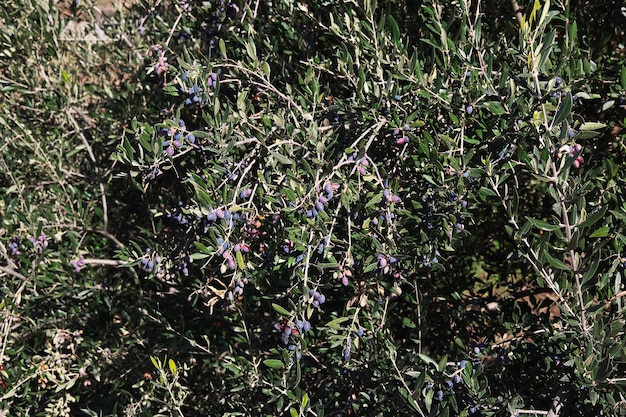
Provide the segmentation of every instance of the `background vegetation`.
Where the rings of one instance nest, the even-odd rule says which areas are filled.
[[[580,1],[521,1],[519,5],[493,1],[244,1],[146,1],[124,4],[20,0],[0,10],[0,317],[0,415],[92,416],[315,415],[525,416],[541,413],[553,416],[626,415],[624,326],[625,204],[623,171],[626,80],[623,7]]]

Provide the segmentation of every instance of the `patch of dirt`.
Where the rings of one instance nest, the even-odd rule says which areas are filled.
[[[89,15],[88,11],[92,11],[95,16],[105,17],[109,18],[113,17],[121,11],[130,9],[133,5],[137,3],[137,0],[97,0],[93,1],[77,0],[58,0],[53,3],[59,10],[62,16],[68,17],[72,17],[80,19],[89,19]]]

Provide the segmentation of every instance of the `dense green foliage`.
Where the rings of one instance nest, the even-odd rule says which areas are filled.
[[[623,172],[626,77],[622,11],[567,2],[527,2],[517,14],[507,2],[456,1],[250,2],[235,0],[142,2],[110,14],[91,4],[21,0],[0,12],[0,217],[0,415],[100,416],[315,415],[524,416],[536,410],[555,416],[626,415],[624,323],[626,216]]]

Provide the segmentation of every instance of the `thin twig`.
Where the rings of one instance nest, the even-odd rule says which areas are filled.
[[[115,243],[119,248],[123,248],[126,246],[114,236],[112,234],[105,230],[96,230],[96,232],[109,239]]]
[[[108,226],[108,207],[104,184],[100,176],[99,168],[95,156],[91,147],[88,141],[84,135],[78,123],[69,111],[67,113],[68,118],[74,126],[78,135],[79,135],[83,142],[87,150],[90,159],[94,165],[94,170],[98,179],[101,196],[103,212],[103,231],[107,232]]]
[[[127,264],[124,262],[119,260],[105,259],[90,258],[86,258],[84,259],[83,260],[84,264],[94,265],[111,266],[121,266]]]
[[[144,59],[141,53],[137,50],[133,44],[128,38],[125,33],[120,34],[120,38],[123,42],[127,44],[127,45],[135,54],[139,62],[143,63]]]
[[[173,36],[175,29],[182,18],[183,12],[181,11],[178,16],[172,27],[168,37],[164,45],[167,46],[168,46],[170,41]]]
[[[586,315],[581,280],[580,281],[579,267],[574,249],[570,249],[570,257],[571,269],[575,279],[577,296],[580,310],[581,310],[580,316],[582,329],[585,334],[588,334]],[[571,246],[572,234],[572,228],[569,221],[568,212],[565,203],[565,198],[556,180],[554,182],[559,200],[566,236],[568,246]],[[558,175],[556,165],[552,162],[552,173],[554,178],[556,179]]]
[[[12,269],[1,266],[0,267],[0,272],[2,272],[8,275],[11,275],[23,281],[29,280],[28,279],[28,278],[16,271]]]
[[[516,409],[512,415],[513,416],[521,414],[527,414],[542,415],[546,415],[550,412],[541,410],[523,409]]]

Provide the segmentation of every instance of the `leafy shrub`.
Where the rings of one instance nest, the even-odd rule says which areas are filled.
[[[604,305],[618,290],[611,279],[619,259],[599,270],[600,259],[610,257],[597,247],[581,261],[580,239],[604,238],[612,228],[585,231],[608,212],[609,202],[598,200],[617,172],[610,160],[585,161],[580,141],[592,139],[603,125],[585,122],[571,112],[576,101],[594,98],[577,85],[595,65],[579,55],[575,23],[562,18],[558,10],[535,6],[517,27],[505,28],[517,43],[493,36],[477,10],[462,2],[457,5],[426,4],[410,24],[424,40],[403,37],[391,3],[335,6],[286,4],[256,13],[245,5],[228,6],[243,15],[242,25],[223,19],[227,34],[211,39],[208,59],[184,48],[178,69],[170,65],[166,90],[172,97],[172,115],[156,126],[134,123],[121,149],[120,159],[144,168],[133,172],[144,188],[171,186],[172,174],[187,191],[177,193],[175,205],[155,212],[165,225],[178,230],[182,237],[157,249],[168,260],[153,273],[155,280],[172,279],[171,269],[192,277],[196,297],[235,325],[227,350],[232,377],[220,389],[247,394],[231,398],[233,411],[244,397],[260,398],[259,413],[304,412],[312,398],[315,410],[394,410],[400,396],[419,413],[495,414],[508,403],[513,410],[524,402],[541,407],[558,397],[578,397],[575,408],[596,407],[599,391],[612,407],[610,392],[595,388],[583,377],[598,343],[618,346],[600,325],[594,337],[588,323],[590,311],[605,315]],[[497,279],[498,286],[548,288],[557,299],[563,318],[546,323],[519,311],[518,304],[503,306],[509,317],[454,319],[466,331],[443,328],[480,290],[465,271],[484,262],[482,250],[468,260],[456,257],[466,241],[483,246],[489,234],[473,231],[484,225],[494,229],[491,214],[505,224],[497,240],[515,275]],[[524,392],[502,380],[534,360],[547,366],[524,380],[533,387]],[[606,281],[591,292],[582,290],[600,272]],[[439,311],[446,300],[461,302],[458,310]],[[546,206],[534,207],[519,196],[534,195]],[[619,369],[606,363],[605,388],[616,386],[607,374]],[[533,330],[533,342],[547,346],[538,350],[527,345],[526,334]],[[556,335],[554,329],[572,329],[571,336]],[[499,326],[487,335],[479,324]],[[548,374],[555,360],[566,365]],[[620,323],[619,316],[609,315],[606,323]],[[267,39],[285,40],[279,49]],[[443,359],[432,362],[428,350]],[[145,256],[136,250],[129,259]],[[320,386],[309,375],[320,375]],[[586,212],[598,210],[588,221]]]
[[[136,300],[137,289],[125,289],[124,282],[133,278],[124,271],[112,270],[119,262],[112,259],[116,245],[122,246],[119,224],[123,222],[119,209],[119,182],[111,186],[112,168],[109,156],[114,150],[128,116],[122,103],[141,108],[137,98],[128,92],[121,76],[137,69],[128,59],[127,53],[112,42],[92,42],[88,36],[99,28],[111,37],[116,36],[105,20],[82,20],[63,17],[56,4],[24,0],[0,11],[0,34],[3,44],[0,60],[2,103],[0,107],[0,185],[2,189],[0,202],[1,314],[0,363],[2,368],[1,415],[75,415],[87,405],[112,410],[117,396],[111,393],[120,375],[132,368],[133,352],[140,340],[128,337],[129,315],[121,306],[128,303],[130,294]],[[86,24],[83,34],[67,31],[74,24]],[[115,29],[120,36],[124,34],[124,27]]]

